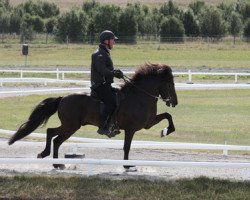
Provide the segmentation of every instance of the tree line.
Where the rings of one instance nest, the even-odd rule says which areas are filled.
[[[199,0],[194,1],[184,8],[178,6],[171,0],[165,2],[157,8],[153,8],[143,4],[137,3],[129,3],[124,7],[120,7],[116,5],[104,5],[94,0],[85,2],[80,6],[72,8],[68,11],[62,13],[57,5],[48,1],[39,1],[30,0],[15,6],[11,6],[9,0],[0,0],[0,34],[10,34],[15,33],[21,36],[21,42],[29,40],[32,40],[34,33],[42,33],[53,34],[58,42],[63,42],[67,41],[76,42],[94,42],[98,40],[98,36],[100,32],[107,29],[113,31],[119,38],[119,42],[130,43],[136,43],[137,36],[150,36],[159,37],[161,42],[182,42],[185,37],[201,37],[210,38],[213,40],[217,40],[228,35],[235,37],[242,36],[250,41],[250,0],[239,0],[235,3],[222,3],[216,6],[208,5],[203,1]]]

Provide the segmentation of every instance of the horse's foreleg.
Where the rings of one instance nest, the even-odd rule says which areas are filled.
[[[167,132],[167,136],[168,135],[173,132],[175,131],[175,127],[173,122],[172,117],[169,113],[165,112],[167,113],[161,113],[163,114],[156,115],[155,119],[148,124],[147,125],[145,128],[145,129],[149,129],[150,128],[156,124],[157,124],[164,119],[167,119],[169,124]]]
[[[45,149],[41,153],[37,155],[37,158],[43,158],[49,155],[50,155],[51,149],[51,142],[52,138],[56,136],[57,134],[58,136],[58,131],[57,133],[58,128],[48,128],[47,130],[46,141],[46,145]]]
[[[129,153],[131,145],[131,144],[135,131],[129,131],[125,130],[125,134],[124,145],[123,149],[124,151],[124,160],[128,160],[129,158]],[[128,165],[124,166],[125,169],[129,169],[131,167],[135,167],[133,166],[126,166]]]

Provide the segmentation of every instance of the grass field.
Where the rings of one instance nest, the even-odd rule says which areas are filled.
[[[172,66],[174,70],[181,69],[214,69],[218,68],[229,69],[249,69],[250,63],[250,51],[249,44],[245,43],[234,45],[225,43],[215,44],[192,42],[188,43],[180,44],[149,44],[125,45],[117,44],[112,52],[112,56],[115,66],[122,67],[129,67],[140,66],[146,62],[157,63],[163,63]],[[38,66],[55,68],[56,67],[66,67],[81,66],[90,67],[91,55],[97,47],[97,45],[75,44],[64,45],[56,44],[45,45],[41,44],[30,44],[28,60],[28,66],[34,67]],[[21,45],[9,44],[0,44],[0,66],[24,66],[24,56],[21,55]]]
[[[159,102],[158,113],[167,112],[172,114],[176,127],[176,132],[165,138],[160,138],[160,132],[166,125],[166,121],[163,121],[149,130],[140,130],[135,136],[135,140],[150,140],[183,142],[220,143],[224,144],[225,140],[229,144],[250,145],[250,137],[249,133],[250,127],[250,115],[249,111],[250,105],[250,90],[224,90],[216,91],[211,90],[207,91],[177,91],[179,104],[176,108],[168,108],[163,102]],[[0,108],[1,112],[0,119],[0,128],[4,129],[15,130],[28,118],[33,107],[48,96],[41,95],[41,96],[33,95],[35,96],[18,97],[6,98],[0,99]],[[99,136],[96,132],[97,128],[92,126],[86,126],[77,131],[75,136],[101,138],[106,138],[103,136]],[[45,132],[47,127],[55,127],[59,125],[57,115],[53,115],[46,127],[38,129],[36,132]],[[117,135],[115,139],[123,139],[124,134]],[[51,96],[58,96],[56,95],[48,95]]]
[[[186,179],[174,181],[159,181],[137,180],[110,180],[94,178],[89,178],[71,177],[67,178],[49,177],[0,177],[0,199],[57,199],[74,200],[78,199],[93,200],[108,200],[113,199],[120,200],[124,199],[133,200],[166,200],[170,199],[181,200],[213,200],[217,199],[224,200],[245,200],[249,199],[250,193],[250,182],[239,182],[211,179],[202,177],[191,180]]]

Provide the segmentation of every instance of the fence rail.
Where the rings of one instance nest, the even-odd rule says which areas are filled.
[[[88,70],[75,71],[63,70],[55,69],[57,70],[25,70],[19,69],[21,70],[0,70],[0,73],[16,73],[20,74],[20,78],[24,78],[24,74],[32,73],[45,74],[55,74],[56,80],[65,80],[65,74],[90,74],[90,71]],[[192,83],[193,81],[193,76],[199,75],[208,76],[230,76],[234,77],[234,83],[238,83],[238,78],[241,76],[249,76],[250,78],[250,73],[241,73],[233,72],[229,73],[223,72],[193,72],[190,70],[186,71],[188,72],[173,72],[174,75],[184,75],[188,76],[187,84],[188,83]],[[125,74],[132,74],[135,72],[133,71],[124,71]]]
[[[250,151],[250,146],[226,145],[228,144],[212,144],[192,143],[170,142],[163,142],[141,141],[133,141],[131,145],[131,148],[146,149],[167,149],[178,150],[176,149],[182,150],[186,149],[197,150],[216,150],[223,151],[223,155],[228,155],[228,151]],[[68,139],[70,140],[68,141],[82,142],[74,145],[74,146],[81,147],[106,148],[122,148],[123,146],[123,140],[114,140],[96,139],[86,138],[72,137]],[[14,131],[0,129],[0,133],[7,134],[11,135],[15,133]],[[35,137],[45,138],[45,134],[33,133],[29,135]],[[29,144],[27,142],[23,142],[24,146]]]

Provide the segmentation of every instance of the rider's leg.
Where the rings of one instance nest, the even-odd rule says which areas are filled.
[[[95,89],[96,93],[97,93],[99,98],[103,101],[104,105],[104,109],[102,114],[101,115],[100,119],[100,123],[98,131],[99,134],[106,134],[106,135],[110,134],[109,127],[110,120],[113,113],[116,108],[116,103],[114,90],[112,88],[110,84],[104,84],[99,87]]]

